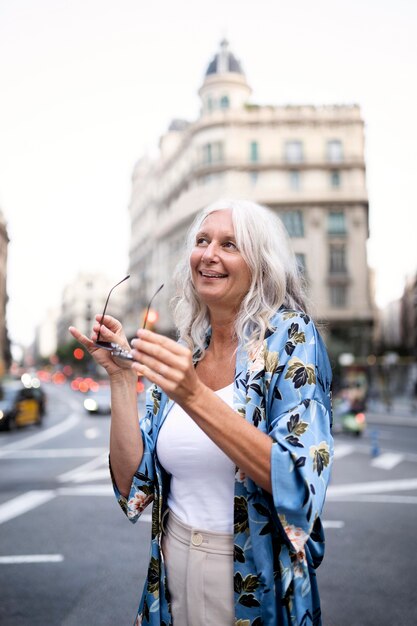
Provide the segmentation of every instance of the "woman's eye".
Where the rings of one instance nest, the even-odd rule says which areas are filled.
[[[226,242],[225,242],[224,246],[227,248],[233,249],[237,249],[237,247],[235,243],[230,241]]]
[[[207,239],[204,237],[198,237],[196,240],[196,245],[200,245],[205,244],[207,243]]]

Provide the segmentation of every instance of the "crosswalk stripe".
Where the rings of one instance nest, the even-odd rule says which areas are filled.
[[[56,493],[52,490],[42,490],[34,491],[36,490],[27,492],[0,505],[0,524],[10,520],[55,498]]]
[[[38,555],[34,554],[32,555],[22,555],[0,556],[0,564],[18,564],[37,563],[58,562],[62,562],[65,558],[59,554],[54,554]]]
[[[335,456],[335,459],[339,459],[352,453],[355,449],[353,445],[347,444],[337,444],[336,443],[334,452]]]
[[[85,475],[86,476],[93,470],[97,469],[101,465],[106,464],[108,468],[108,454],[107,452],[103,454],[85,464],[82,465],[74,469],[64,473],[58,476],[57,479],[60,482],[68,482],[80,480],[81,477]]]
[[[388,452],[380,455],[371,461],[371,466],[381,469],[390,470],[394,468],[397,465],[404,460],[404,455],[399,453],[394,453]]]
[[[357,494],[373,494],[395,491],[408,491],[417,489],[417,478],[412,478],[408,479],[403,479],[387,481],[378,481],[337,485],[330,485],[327,491],[327,498],[330,499],[334,497]]]

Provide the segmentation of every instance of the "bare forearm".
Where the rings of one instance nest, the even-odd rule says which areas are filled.
[[[258,485],[267,491],[272,493],[271,476],[271,458],[272,439],[249,423],[221,400],[210,389],[203,385],[199,393],[188,401],[183,407],[199,426],[234,463]]]
[[[133,476],[142,458],[143,448],[138,416],[136,382],[138,377],[133,373],[128,371],[119,376],[111,378],[111,414],[112,412],[110,435],[110,458],[113,476],[117,486],[122,495],[127,496],[129,492]]]

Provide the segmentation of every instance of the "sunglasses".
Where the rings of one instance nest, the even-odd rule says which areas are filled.
[[[112,291],[119,285],[131,277],[128,275],[111,288],[107,297],[101,319],[97,339],[93,345],[111,352],[111,355],[126,360],[133,360],[132,353],[128,350],[122,349],[117,343],[100,340],[100,333],[104,318]],[[151,298],[147,307],[146,313],[144,318],[143,329],[145,329],[148,318],[151,305],[156,295],[160,292],[164,285],[162,284],[156,291]]]

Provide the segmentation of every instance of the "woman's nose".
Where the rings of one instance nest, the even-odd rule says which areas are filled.
[[[217,248],[214,242],[212,242],[205,248],[204,253],[202,258],[207,262],[214,260],[217,255]]]

